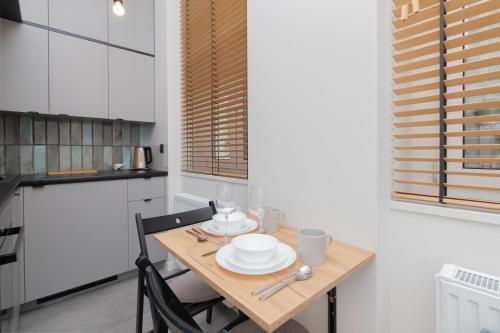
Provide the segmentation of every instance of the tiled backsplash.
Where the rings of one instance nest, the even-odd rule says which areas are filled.
[[[0,113],[0,171],[2,175],[45,173],[48,171],[89,169],[110,170],[115,163],[127,163],[126,168],[130,167],[133,152],[131,148],[135,146],[146,145],[150,126],[120,121],[85,120],[65,117],[22,116],[5,113]]]

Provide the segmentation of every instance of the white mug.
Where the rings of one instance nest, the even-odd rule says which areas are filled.
[[[324,263],[326,255],[326,251],[332,240],[332,236],[328,235],[324,231],[317,229],[301,229],[299,232],[299,254],[300,260],[304,265],[318,266]]]

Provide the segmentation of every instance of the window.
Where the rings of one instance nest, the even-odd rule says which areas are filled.
[[[394,99],[393,104],[393,198],[489,209],[500,209],[500,2],[495,0],[393,0]]]
[[[247,179],[247,108],[247,15],[246,0],[181,0],[182,66],[182,171]]]

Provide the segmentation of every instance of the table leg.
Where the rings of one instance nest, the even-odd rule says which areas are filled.
[[[328,292],[328,332],[331,333],[335,333],[337,332],[336,305],[336,288],[334,288],[329,291]]]

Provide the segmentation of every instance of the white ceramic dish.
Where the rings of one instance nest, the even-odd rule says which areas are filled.
[[[234,247],[230,250],[228,255],[226,257],[227,261],[231,264],[237,267],[250,270],[256,270],[268,269],[283,263],[287,258],[287,252],[282,250],[277,249],[281,246],[279,243],[274,255],[268,260],[262,263],[248,263],[242,260],[235,254]]]
[[[239,227],[235,228],[228,228],[228,235],[233,236],[241,235],[255,230],[258,226],[257,222],[249,219],[246,219],[243,224]],[[211,220],[206,222],[201,225],[201,229],[206,232],[213,235],[220,236],[224,236],[226,229],[217,227],[215,223]]]
[[[277,250],[279,254],[286,258],[280,263],[278,263],[274,266],[266,268],[246,268],[235,265],[228,260],[229,256],[235,257],[231,244],[226,245],[219,250],[216,255],[216,262],[223,268],[229,271],[245,275],[262,275],[269,274],[280,271],[289,267],[295,263],[296,259],[296,252],[289,246],[283,243],[279,243]]]
[[[235,254],[244,262],[257,264],[258,263],[263,263],[271,259],[274,255],[279,242],[275,237],[264,234],[249,234],[236,237],[231,241]]]
[[[229,213],[228,220],[228,225],[230,229],[235,228],[240,226],[244,223],[247,218],[246,214],[240,211],[238,211],[230,214]],[[224,214],[215,214],[212,219],[217,226],[217,227],[221,228],[225,228],[226,223]]]

